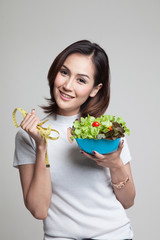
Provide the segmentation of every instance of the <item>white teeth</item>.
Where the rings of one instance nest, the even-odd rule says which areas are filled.
[[[61,92],[61,95],[67,98],[71,99],[72,97],[69,96]]]

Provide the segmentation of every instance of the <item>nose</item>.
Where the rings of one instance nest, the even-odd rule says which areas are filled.
[[[63,88],[67,91],[72,91],[73,87],[73,80],[75,79],[71,78],[68,78],[64,83]]]

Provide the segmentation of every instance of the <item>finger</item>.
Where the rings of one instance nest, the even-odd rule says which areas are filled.
[[[87,157],[95,161],[102,162],[104,158],[104,156],[98,153],[99,152],[92,151],[96,153],[94,154],[89,154],[81,150],[80,152]]]
[[[31,132],[32,130],[36,130],[37,132],[37,128],[36,128],[38,124],[38,123],[37,119],[33,118],[28,124],[25,128],[26,130]]]
[[[31,112],[32,115],[36,117],[38,122],[37,124],[41,123],[40,122],[40,120],[38,116],[37,118],[36,112],[36,110],[34,109],[32,109]]]
[[[89,158],[93,160],[95,160],[95,159],[94,155],[90,154],[87,153],[81,150],[80,149],[80,153]]]
[[[23,126],[31,117],[32,116],[31,113],[27,113],[27,114],[23,120],[20,125]]]
[[[24,119],[24,120],[21,125],[22,128],[25,129],[27,128],[27,130],[31,123],[32,124],[36,119],[35,115],[31,115],[30,113],[30,116],[28,118]]]
[[[99,159],[100,160],[104,159],[104,156],[101,154],[95,151],[92,151],[95,157]]]
[[[35,115],[36,113],[35,109],[33,109],[30,111],[32,112],[30,113]]]
[[[124,146],[124,139],[122,139],[119,144],[118,149],[118,151],[122,151],[122,150]]]
[[[97,165],[102,165],[103,163],[103,161],[99,160],[96,161]]]

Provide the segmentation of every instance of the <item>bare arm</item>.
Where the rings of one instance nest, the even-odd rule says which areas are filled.
[[[29,135],[35,139],[36,145],[36,160],[35,164],[20,165],[19,168],[21,182],[23,193],[24,201],[26,206],[35,218],[40,219],[45,219],[47,216],[47,214],[51,199],[51,192],[52,194],[51,185],[51,181],[50,172],[49,168],[46,168],[45,161],[46,143],[44,139],[38,134],[36,127],[39,122],[39,120],[36,116],[34,111],[32,111],[32,114],[28,114],[22,123],[21,126]]]
[[[123,147],[123,143],[121,140],[119,147],[117,151],[109,154],[103,155],[96,152],[94,152],[94,156],[81,151],[84,155],[96,161],[97,164],[103,167],[108,167],[110,170],[111,176],[111,180],[112,182],[117,184],[118,183],[125,180],[128,176],[129,178],[129,180],[124,187],[125,188],[119,189],[117,189],[117,188],[113,186],[113,189],[117,199],[119,200],[125,209],[129,208],[130,207],[134,204],[135,194],[135,189],[133,180],[131,172],[130,164],[128,162],[125,166],[123,163],[120,157],[120,154]]]
[[[110,168],[111,178],[113,183],[118,183],[125,180],[127,176],[128,178],[129,176],[129,180],[125,186],[121,189],[117,189],[117,188],[113,186],[113,189],[115,194],[117,198],[122,204],[125,209],[129,208],[130,207],[134,204],[135,194],[135,188],[131,172],[130,163],[127,163],[125,166],[122,162],[122,165],[118,168]]]

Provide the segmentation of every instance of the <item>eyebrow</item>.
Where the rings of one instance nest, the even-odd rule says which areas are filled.
[[[77,75],[87,77],[89,79],[90,79],[88,75],[84,74],[79,74],[81,73],[77,74]],[[66,68],[69,72],[70,71],[69,68],[67,68],[63,63],[62,67]]]

